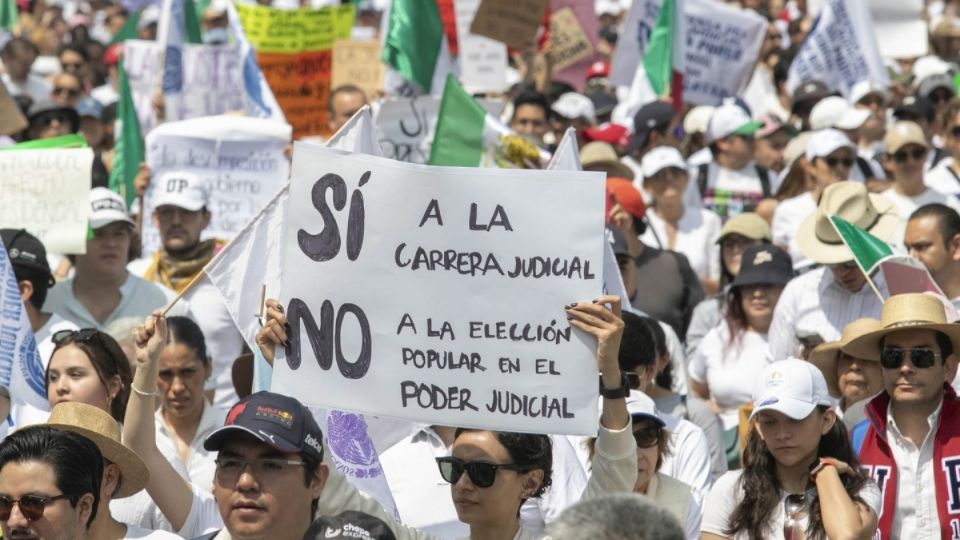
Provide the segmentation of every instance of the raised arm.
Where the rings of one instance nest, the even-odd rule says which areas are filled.
[[[869,540],[876,530],[878,517],[866,504],[852,499],[844,487],[841,479],[842,475],[854,473],[848,464],[831,458],[821,458],[822,467],[815,477],[815,482],[819,496],[819,500],[825,532],[830,539]]]

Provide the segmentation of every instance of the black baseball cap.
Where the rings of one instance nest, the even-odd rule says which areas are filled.
[[[742,255],[740,271],[731,286],[736,287],[761,284],[784,285],[794,277],[792,262],[790,255],[780,247],[770,244],[761,244],[748,247]]]
[[[833,94],[823,81],[815,80],[810,80],[803,83],[793,91],[791,103],[791,112],[797,112],[798,105],[805,102],[816,102]]]
[[[40,240],[23,229],[0,229],[0,236],[13,266],[37,271],[48,277],[49,286],[53,286],[55,282],[47,258],[45,248]]]
[[[674,116],[675,111],[672,105],[663,101],[655,101],[645,105],[638,110],[634,117],[634,133],[626,150],[627,154],[632,154],[645,145],[649,137],[650,132],[656,129],[667,129]]]
[[[921,119],[932,121],[935,113],[934,108],[930,100],[920,96],[905,96],[898,107],[895,108],[893,115],[899,120],[909,120],[913,121]]]
[[[396,536],[383,520],[365,513],[357,511],[346,511],[334,516],[323,516],[315,520],[308,529],[303,540],[396,540]]]
[[[309,409],[294,398],[266,391],[262,391],[250,395],[241,400],[230,409],[223,426],[212,432],[204,442],[204,448],[209,451],[219,451],[229,438],[234,434],[245,433],[282,452],[306,454],[314,458],[319,462],[323,459],[322,432]]]

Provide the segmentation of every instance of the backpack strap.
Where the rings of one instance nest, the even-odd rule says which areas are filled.
[[[857,166],[861,173],[865,181],[875,177],[872,169],[866,159],[860,156],[857,156],[856,161]]]
[[[701,200],[705,197],[707,189],[709,168],[709,163],[703,163],[699,165],[698,170],[697,180],[699,192],[701,197]]]
[[[761,184],[763,198],[769,198],[772,196],[768,169],[757,164],[755,164],[756,173]]]

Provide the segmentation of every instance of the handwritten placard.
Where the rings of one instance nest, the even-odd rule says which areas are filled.
[[[330,85],[331,89],[347,84],[354,85],[363,90],[370,102],[375,101],[379,92],[383,89],[383,81],[385,69],[380,59],[381,46],[379,41],[373,40],[336,40],[333,46],[333,57],[332,76]]]
[[[572,9],[567,6],[552,13],[550,19],[550,30],[551,48],[548,57],[554,69],[560,71],[583,60],[592,56],[593,48],[589,40]]]
[[[523,50],[531,46],[534,42],[537,30],[541,23],[548,7],[549,0],[482,0],[470,27],[470,31],[474,34],[482,35],[503,43],[515,49]]]
[[[507,89],[507,47],[502,43],[470,32],[470,27],[481,0],[458,0],[455,4],[455,12],[460,54],[459,59],[461,69],[460,82],[468,92],[501,92]]]
[[[584,172],[500,170],[419,166],[300,143],[295,146],[287,223],[283,239],[282,301],[290,322],[289,347],[275,365],[273,388],[314,405],[395,417],[433,424],[541,433],[595,434],[598,427],[595,340],[567,325],[562,305],[597,296],[602,290],[603,174]]]
[[[15,150],[0,152],[0,228],[25,229],[40,239],[49,253],[68,254],[85,254],[89,214],[89,192],[91,188],[93,152],[90,148],[71,149]]]
[[[295,53],[312,50],[331,49],[334,40],[349,36],[355,18],[355,8],[351,4],[317,9],[306,9],[285,10],[256,5],[238,4],[235,5],[247,38],[259,53]]]

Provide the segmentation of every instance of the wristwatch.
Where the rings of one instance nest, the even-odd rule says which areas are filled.
[[[599,389],[601,396],[607,399],[615,399],[626,398],[630,394],[630,389],[626,375],[621,371],[621,383],[619,387],[613,388],[607,388],[604,386],[602,376],[600,377],[599,384]]]

